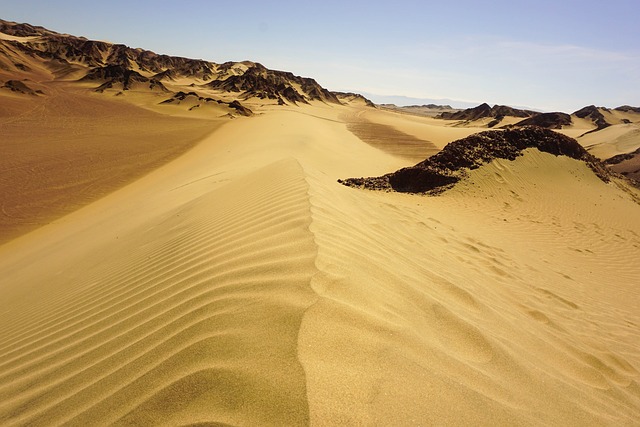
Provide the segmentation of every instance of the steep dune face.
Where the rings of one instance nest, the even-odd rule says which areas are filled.
[[[637,277],[640,252],[640,207],[621,186],[599,180],[583,162],[530,149],[512,161],[500,158],[471,171],[467,179],[439,197],[363,191],[339,185],[335,180],[344,175],[377,175],[407,164],[357,139],[340,119],[344,107],[317,106],[290,110],[273,110],[249,120],[230,122],[185,155],[115,193],[33,233],[0,247],[0,365],[0,419],[4,425],[45,424],[181,424],[216,423],[225,425],[428,424],[516,424],[609,425],[632,424],[640,417],[640,348]]]
[[[0,192],[3,196],[0,202],[0,242],[5,242],[73,211],[140,177],[191,148],[200,140],[225,122],[192,118],[171,117],[152,112],[134,105],[70,89],[64,85],[49,88],[45,96],[18,95],[4,98],[0,110],[0,127],[2,134],[0,141]]]

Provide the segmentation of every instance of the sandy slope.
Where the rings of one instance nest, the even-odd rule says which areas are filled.
[[[362,191],[337,185],[338,178],[386,173],[412,162],[365,144],[342,121],[354,110],[319,105],[293,109],[275,109],[257,117],[228,122],[187,154],[100,200],[0,248],[0,425],[85,425],[182,425],[209,422],[218,425],[423,425],[434,424],[583,425],[587,424],[632,425],[640,418],[640,320],[639,307],[640,206],[614,183],[603,184],[584,166],[568,159],[532,152],[512,163],[501,161],[477,170],[458,188],[436,198]],[[411,135],[405,122],[394,127]],[[377,121],[392,126],[391,115]]]
[[[640,147],[640,126],[636,123],[620,124],[614,125],[597,132],[588,134],[580,138],[578,141],[593,154],[602,159],[607,159],[616,155],[629,153],[634,151]]]
[[[225,121],[205,120],[176,117],[151,112],[114,97],[105,97],[60,83],[43,86],[45,96],[14,95],[4,90],[0,92],[0,168],[3,172],[0,178],[0,243],[7,241],[71,212],[140,177],[183,153]],[[127,102],[135,98],[136,94],[127,94]],[[34,88],[39,87],[29,82]]]
[[[426,117],[381,110],[368,109],[361,112],[361,116],[368,121],[388,126],[415,137],[418,139],[430,142],[440,149],[450,142],[487,129],[485,127],[455,127],[456,121],[450,121],[437,119]]]

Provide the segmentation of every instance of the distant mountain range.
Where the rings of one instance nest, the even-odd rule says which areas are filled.
[[[21,93],[33,95],[37,93],[31,86],[48,79],[52,80],[93,84],[96,92],[114,91],[119,92],[144,89],[168,93],[168,100],[178,98],[182,95],[167,88],[167,84],[190,78],[193,90],[211,90],[234,95],[237,104],[229,106],[244,114],[249,111],[243,107],[236,108],[244,99],[253,98],[271,100],[279,104],[290,104],[307,103],[314,100],[330,103],[341,103],[336,95],[319,85],[314,79],[297,76],[289,72],[271,70],[258,63],[247,61],[218,64],[209,61],[157,54],[147,50],[131,48],[121,44],[114,44],[53,32],[42,27],[0,20],[0,30],[5,36],[0,39],[0,87]],[[193,93],[205,102],[218,102],[218,99],[202,97]]]
[[[505,117],[523,118],[523,120],[503,127],[519,127],[532,125],[552,129],[560,129],[573,123],[573,118],[590,120],[597,127],[592,131],[598,131],[614,124],[624,123],[625,121],[611,117],[611,110],[605,107],[587,106],[571,114],[560,112],[541,113],[536,111],[519,109],[502,105],[496,105],[492,107],[484,103],[475,107],[453,112],[445,111],[435,117],[443,119],[469,122],[482,119],[494,119],[486,125],[491,128],[499,125]],[[612,109],[615,111],[626,112],[637,112],[638,108],[627,106],[623,106]],[[604,116],[609,114],[609,118]]]
[[[422,106],[426,105],[447,106],[457,109],[471,108],[477,105],[477,103],[456,100],[445,98],[441,99],[433,98],[418,98],[403,96],[395,96],[381,95],[365,92],[359,92],[364,96],[377,104],[393,104],[400,107],[413,106]]]
[[[492,118],[487,127],[497,127],[506,116],[523,118],[521,122],[507,126],[535,125],[555,129],[570,125],[575,118],[591,120],[599,131],[613,123],[605,116],[609,110],[603,107],[588,106],[570,114],[557,112],[543,113],[533,110],[501,105],[475,104],[449,99],[431,99],[400,96],[383,96],[367,93],[333,92],[324,88],[311,78],[297,76],[289,72],[273,70],[253,61],[214,63],[209,61],[157,54],[147,50],[62,34],[37,26],[0,20],[0,32],[6,35],[0,39],[0,89],[36,96],[47,94],[36,83],[47,79],[94,85],[93,90],[97,92],[112,91],[116,94],[134,89],[143,89],[168,94],[162,104],[174,104],[188,98],[204,103],[226,104],[230,110],[243,115],[251,114],[251,110],[242,105],[242,101],[252,98],[268,100],[278,104],[303,104],[312,101],[339,104],[357,99],[369,106],[376,104],[394,104],[397,108],[422,112],[426,110],[441,111],[437,117],[448,120],[469,121]],[[190,81],[189,90],[170,89],[174,82]],[[226,94],[225,100],[203,95],[197,91]],[[622,106],[615,110],[637,113],[636,107]]]

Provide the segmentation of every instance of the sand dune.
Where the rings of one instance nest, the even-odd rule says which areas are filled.
[[[307,284],[314,270],[315,245],[307,228],[310,218],[304,177],[296,160],[284,160],[153,219],[113,243],[82,254],[73,267],[49,282],[50,291],[43,290],[29,302],[30,309],[19,310],[26,319],[13,318],[12,323],[23,326],[5,337],[4,344],[13,350],[4,354],[2,381],[12,386],[2,394],[2,413],[18,422],[41,424],[68,422],[78,425],[118,422],[132,424],[200,422],[213,412],[219,422],[241,424],[267,421],[274,424],[298,424],[307,418],[304,373],[295,356],[296,339],[302,313],[316,297]],[[251,414],[264,416],[271,412],[272,418],[254,419]],[[194,399],[185,399],[185,391]]]
[[[495,116],[458,122],[373,108],[358,95],[331,93],[314,81],[248,61],[219,64],[177,57],[59,34],[42,28],[0,21],[0,131],[0,192],[3,196],[0,217],[0,426],[201,425],[637,425],[640,418],[640,221],[640,191],[618,178],[603,183],[584,162],[527,148],[515,161],[496,159],[460,176],[454,187],[436,197],[347,188],[337,181],[348,177],[379,176],[419,162],[452,141],[486,129]],[[637,108],[609,110],[589,106],[561,132],[576,137],[594,130],[601,115],[609,126],[579,139],[595,155],[630,153],[637,148]],[[507,117],[499,125],[514,124],[523,117]]]
[[[616,155],[629,153],[640,148],[640,126],[637,124],[617,124],[609,127],[596,133],[585,135],[579,139],[580,143],[593,154],[602,159],[607,159]]]
[[[229,121],[185,154],[106,197],[0,247],[0,423],[4,425],[178,425],[213,423],[217,425],[424,425],[433,424],[586,425],[633,425],[640,417],[640,322],[637,260],[640,256],[640,206],[632,199],[633,190],[620,183],[603,184],[582,162],[532,151],[512,162],[501,159],[474,171],[450,191],[437,198],[358,190],[337,184],[338,177],[381,175],[412,163],[366,143],[348,130],[344,118],[361,108],[319,104],[297,108],[268,107],[254,118]],[[394,113],[375,112],[379,123],[393,123]],[[407,129],[406,121],[398,120],[396,129]]]
[[[45,97],[3,97],[0,109],[0,128],[2,135],[0,142],[0,169],[4,170],[0,182],[0,191],[3,195],[0,212],[0,243],[7,241],[71,212],[140,177],[191,148],[201,139],[226,121],[202,120],[161,115],[116,99],[106,99],[62,84],[48,86]]]
[[[368,109],[361,112],[360,116],[367,121],[387,126],[414,137],[420,140],[427,141],[433,144],[440,149],[453,140],[462,138],[481,131],[486,130],[486,128],[470,126],[471,127],[455,127],[449,122],[443,120],[420,116],[397,113],[392,113],[388,111]]]

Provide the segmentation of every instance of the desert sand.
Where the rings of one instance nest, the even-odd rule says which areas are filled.
[[[381,174],[412,163],[374,147],[354,136],[343,119],[365,108],[317,104],[303,107],[267,107],[261,116],[227,121],[188,152],[105,197],[0,247],[1,297],[0,419],[3,425],[181,425],[211,422],[227,425],[382,424],[634,425],[640,417],[640,325],[637,259],[640,255],[640,207],[621,183],[603,184],[582,162],[533,151],[513,162],[498,160],[471,173],[469,179],[438,197],[366,191],[343,187],[335,180],[348,176]],[[395,117],[391,112],[382,124],[387,126]]]
[[[337,179],[385,174],[415,163],[455,140],[487,128],[486,120],[462,125],[445,120],[373,108],[354,97],[343,106],[308,81],[294,82],[288,98],[262,96],[269,87],[246,89],[241,108],[230,104],[240,92],[226,92],[201,77],[163,79],[165,89],[148,88],[148,79],[125,89],[123,81],[112,80],[113,87],[96,92],[99,82],[76,81],[87,71],[78,59],[52,74],[50,69],[6,43],[8,56],[27,65],[19,81],[43,94],[18,93],[0,86],[2,216],[0,226],[0,426],[222,425],[639,425],[640,413],[640,191],[618,177],[605,184],[583,162],[530,149],[513,161],[498,159],[473,170],[453,188],[437,196],[365,190],[343,186]],[[611,127],[577,139],[603,156],[636,147],[637,114],[612,114]],[[260,68],[248,61],[214,69],[226,80]],[[578,118],[562,132],[578,137],[596,128],[592,121]],[[106,58],[114,47],[100,44],[95,58]],[[180,90],[197,83],[199,95],[178,95]],[[8,35],[2,40],[23,43],[29,37]],[[315,93],[319,99],[296,100],[301,93]]]
[[[0,243],[5,242],[99,198],[135,179],[184,152],[223,122],[159,114],[137,106],[131,102],[117,102],[65,84],[46,86],[46,96],[28,96],[3,93],[0,106],[0,128],[2,135],[0,142],[0,170],[4,171],[0,184],[2,197],[0,213]]]

